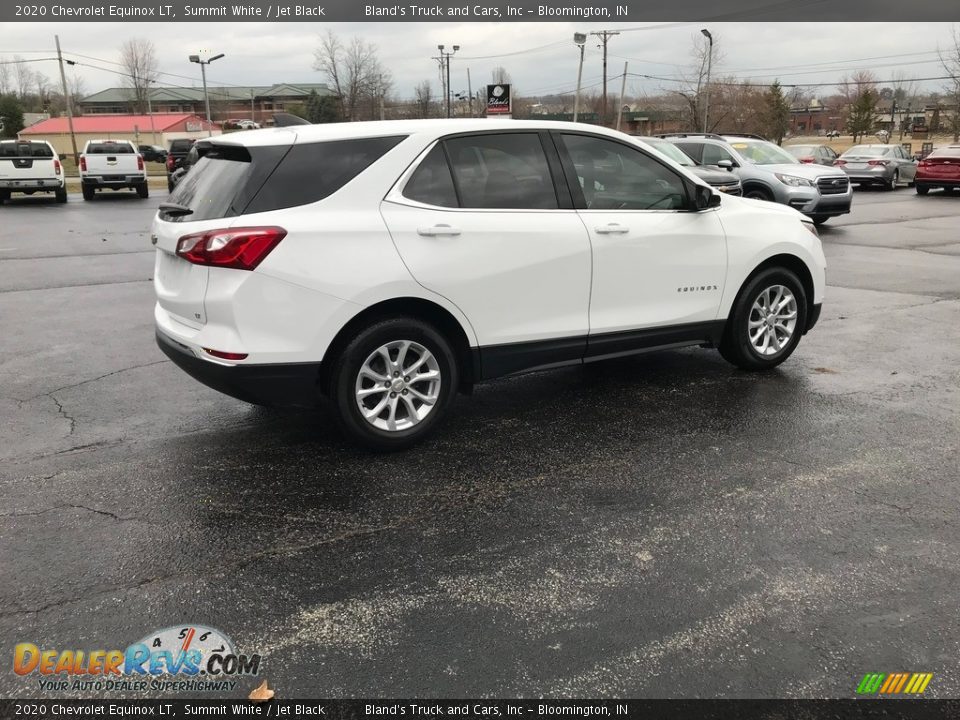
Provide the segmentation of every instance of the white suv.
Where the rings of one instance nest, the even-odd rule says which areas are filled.
[[[377,449],[398,449],[418,441],[437,425],[457,391],[484,380],[527,370],[580,363],[667,347],[712,346],[744,370],[768,370],[786,359],[819,317],[824,290],[824,255],[814,226],[793,208],[721,195],[664,155],[625,134],[580,124],[502,120],[446,120],[327,124],[236,133],[202,143],[201,158],[160,209],[154,223],[157,340],[162,350],[189,374],[213,388],[251,403],[314,407],[326,396],[347,436]]]

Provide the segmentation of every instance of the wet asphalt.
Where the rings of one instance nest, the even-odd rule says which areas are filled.
[[[933,672],[927,696],[960,696],[960,531],[960,426],[960,194],[919,197],[905,189],[856,192],[854,213],[823,228],[829,288],[821,322],[784,366],[767,376],[741,373],[708,349],[677,351],[495,381],[458,400],[442,432],[405,454],[372,455],[344,444],[327,415],[258,409],[207,390],[170,364],[154,345],[149,221],[160,198],[109,196],[87,204],[74,194],[65,207],[30,197],[0,207],[0,657],[0,697],[42,696],[35,677],[18,678],[9,669],[15,642],[60,649],[121,649],[155,629],[196,622],[221,629],[243,652],[263,654],[261,673],[282,697],[850,697],[865,672]],[[260,679],[244,678],[232,695],[245,695]]]

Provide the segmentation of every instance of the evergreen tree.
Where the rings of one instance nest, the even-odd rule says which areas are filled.
[[[0,131],[0,136],[7,138],[16,138],[18,133],[24,128],[23,110],[22,106],[15,96],[11,95],[0,95],[0,122],[2,122],[2,131]]]
[[[785,97],[779,81],[775,81],[764,94],[762,116],[765,136],[779,145],[789,130],[790,118],[790,106]]]

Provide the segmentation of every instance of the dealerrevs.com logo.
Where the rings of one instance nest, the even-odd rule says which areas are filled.
[[[237,676],[254,676],[258,674],[261,656],[238,654],[229,637],[215,629],[198,625],[186,625],[166,628],[150,634],[122,650],[110,649],[81,650],[46,648],[27,642],[17,644],[14,649],[13,671],[20,676],[38,675],[39,688],[44,691],[141,691],[164,692],[187,691],[227,691],[235,689]]]

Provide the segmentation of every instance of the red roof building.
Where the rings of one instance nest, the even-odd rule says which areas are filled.
[[[98,114],[73,117],[73,127],[77,142],[78,150],[82,151],[86,141],[100,139],[129,140],[137,144],[143,144],[167,146],[170,139],[178,137],[206,137],[209,127],[213,134],[221,134],[218,124],[208,124],[206,120],[194,114],[184,113],[155,113],[151,115],[118,115]],[[72,152],[68,117],[57,117],[41,121],[22,130],[18,135],[25,139],[40,139],[49,141],[58,152],[63,154]]]

